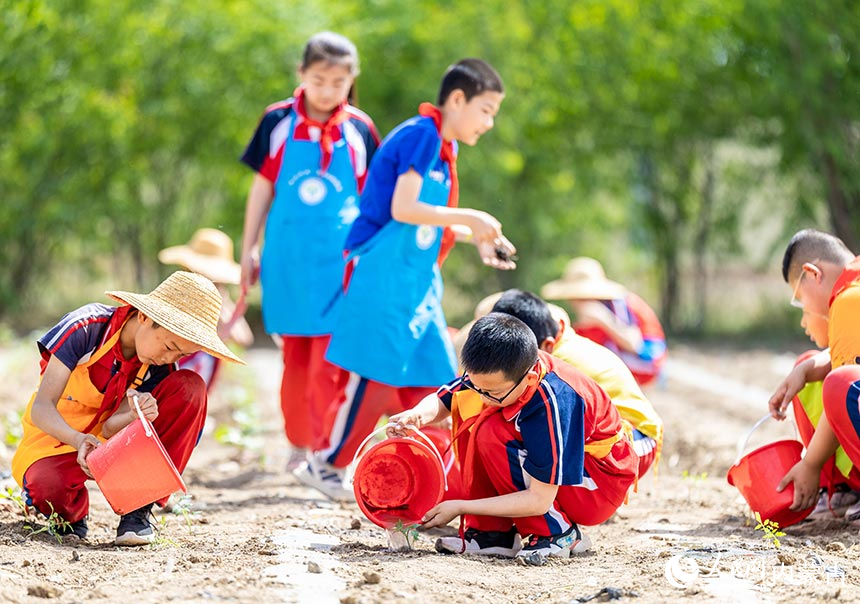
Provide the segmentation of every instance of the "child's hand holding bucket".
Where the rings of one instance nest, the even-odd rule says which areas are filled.
[[[90,471],[85,458],[96,448],[102,443],[94,435],[90,434],[80,433],[80,439],[76,446],[78,452],[77,457],[77,462],[86,475],[90,478],[94,478]]]
[[[801,458],[786,474],[779,483],[776,490],[781,493],[790,483],[794,482],[794,497],[793,502],[789,509],[793,511],[805,510],[814,506],[818,500],[821,469]]]
[[[127,394],[128,400],[132,402],[131,407],[131,421],[140,414],[152,423],[158,416],[157,400],[149,393],[137,391],[133,389],[128,389]]]
[[[386,428],[386,434],[388,438],[399,437],[405,437],[410,435],[413,431],[421,428],[424,424],[422,414],[414,412],[414,408],[406,411],[393,415],[389,419],[389,423]]]

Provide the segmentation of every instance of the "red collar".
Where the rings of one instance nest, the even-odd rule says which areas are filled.
[[[848,264],[837,279],[833,287],[829,301],[828,306],[832,306],[835,298],[854,282],[860,280],[860,255]]]

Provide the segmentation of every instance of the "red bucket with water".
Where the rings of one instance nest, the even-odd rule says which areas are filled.
[[[90,453],[86,459],[87,465],[106,499],[116,514],[122,515],[164,498],[179,490],[187,492],[185,484],[150,422],[139,413],[139,417]]]
[[[776,522],[782,528],[798,523],[809,515],[813,508],[797,511],[790,510],[794,495],[794,484],[790,484],[781,492],[776,492],[776,487],[784,476],[801,458],[803,447],[802,443],[796,440],[780,440],[760,447],[745,455],[741,456],[753,431],[771,416],[767,415],[757,422],[739,445],[737,462],[728,470],[727,481],[739,490],[751,509],[759,514],[762,520],[770,520]]]
[[[399,522],[406,526],[420,523],[425,513],[440,502],[447,487],[441,455],[432,441],[416,429],[415,436],[390,438],[374,445],[363,455],[355,467],[353,486],[357,504],[368,519],[382,528],[392,528]],[[388,426],[370,435],[358,450],[360,452],[371,437]]]

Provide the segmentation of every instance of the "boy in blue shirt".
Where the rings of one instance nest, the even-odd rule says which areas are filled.
[[[346,238],[347,263],[344,295],[326,358],[351,373],[343,401],[332,401],[335,415],[327,449],[315,452],[295,474],[300,480],[339,500],[351,498],[351,491],[342,487],[343,469],[351,461],[359,444],[373,429],[380,416],[405,410],[455,376],[456,362],[441,306],[442,284],[439,267],[456,239],[473,241],[484,263],[498,269],[516,268],[510,258],[516,249],[502,234],[500,222],[484,211],[458,208],[458,186],[456,166],[457,140],[473,146],[492,127],[505,93],[500,77],[490,65],[479,59],[463,59],[448,69],[440,86],[438,106],[422,103],[418,115],[401,124],[385,139],[373,159],[361,200],[360,213]]]

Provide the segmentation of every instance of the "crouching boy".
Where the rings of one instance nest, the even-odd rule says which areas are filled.
[[[520,319],[501,313],[492,313],[476,321],[462,350],[464,374],[409,410],[391,417],[399,426],[388,429],[391,436],[407,433],[400,426],[419,426],[441,420],[450,413],[453,399],[467,389],[479,393],[485,403],[482,413],[466,421],[455,436],[460,447],[465,446],[464,489],[469,499],[444,501],[427,512],[422,522],[425,529],[443,525],[462,515],[460,537],[441,537],[435,545],[439,552],[484,554],[526,558],[526,562],[541,564],[547,556],[564,557],[588,550],[590,542],[577,525],[596,525],[608,519],[624,501],[637,473],[638,457],[622,431],[621,418],[605,392],[592,380],[569,365],[539,350],[533,332]],[[529,538],[521,545],[518,535]]]

